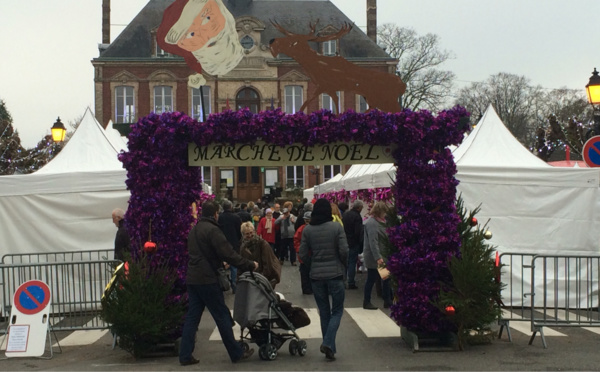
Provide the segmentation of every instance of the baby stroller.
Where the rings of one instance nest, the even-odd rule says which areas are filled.
[[[241,326],[241,335],[240,342],[245,352],[249,347],[248,342],[256,343],[259,347],[259,357],[263,360],[276,360],[279,348],[289,339],[289,354],[304,356],[307,350],[307,342],[300,339],[296,332],[296,329],[310,324],[310,319],[304,310],[298,307],[294,307],[290,302],[280,300],[278,295],[274,292],[269,281],[260,273],[246,272],[239,277],[234,303],[234,311],[233,318]]]

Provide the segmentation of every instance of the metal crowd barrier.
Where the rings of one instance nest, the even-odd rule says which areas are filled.
[[[62,330],[103,329],[108,328],[107,324],[99,318],[101,307],[101,300],[105,287],[112,277],[114,268],[121,262],[117,260],[90,260],[92,261],[36,263],[0,264],[2,306],[5,312],[9,317],[14,295],[20,285],[30,280],[41,280],[48,285],[51,293],[50,314],[50,323],[54,331]],[[4,333],[6,327],[1,327],[0,333]]]
[[[5,265],[16,264],[42,263],[61,262],[99,261],[112,259],[114,255],[114,249],[104,249],[100,250],[63,252],[25,253],[19,254],[7,254],[2,257],[1,263]]]
[[[544,326],[573,327],[600,327],[600,305],[599,288],[600,256],[542,255],[523,253],[502,253],[499,260],[503,266],[501,280],[506,286],[502,292],[502,316],[499,320],[500,329],[498,339],[502,336],[503,329],[506,328],[509,340],[512,341],[509,325],[510,321],[529,321],[532,334],[529,343],[531,345],[537,333],[540,333],[544,348],[548,348],[543,331]]]
[[[504,266],[501,272],[501,282],[506,285],[502,292],[502,316],[499,320],[500,329],[498,337],[500,339],[505,328],[509,339],[512,343],[512,337],[509,325],[511,320],[517,321],[530,320],[531,298],[531,288],[528,281],[531,276],[531,263],[535,254],[509,253],[502,253],[500,256],[500,263]]]
[[[532,334],[529,344],[531,344],[539,331],[545,349],[547,345],[542,328],[546,326],[567,327],[600,327],[600,321],[599,313],[600,309],[598,288],[600,268],[600,256],[544,255],[536,255],[532,262],[531,288],[535,288],[535,300],[531,306],[531,324]]]

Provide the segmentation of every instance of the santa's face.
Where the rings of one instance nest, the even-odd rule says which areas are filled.
[[[208,41],[218,35],[225,27],[226,20],[224,16],[221,12],[215,0],[209,0],[194,19],[192,24],[188,29],[184,37],[176,44],[186,51],[193,52],[200,49],[206,45]]]

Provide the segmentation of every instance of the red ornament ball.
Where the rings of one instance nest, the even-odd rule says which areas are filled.
[[[147,253],[155,253],[157,249],[157,244],[151,241],[147,241],[144,245],[144,251]]]
[[[470,226],[474,226],[473,227],[477,225],[478,223],[477,219],[473,217],[470,222]]]
[[[451,305],[450,305],[445,308],[445,310],[446,314],[450,315],[454,315],[455,313],[455,308]]]

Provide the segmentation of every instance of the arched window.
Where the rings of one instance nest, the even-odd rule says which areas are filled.
[[[236,109],[239,110],[247,106],[252,113],[258,113],[260,109],[260,99],[258,93],[254,89],[250,88],[245,88],[240,90],[236,97]]]

